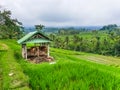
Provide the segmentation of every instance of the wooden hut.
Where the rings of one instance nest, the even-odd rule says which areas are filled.
[[[45,56],[43,57],[49,57],[49,44],[51,41],[49,38],[40,31],[33,31],[35,32],[31,32],[29,33],[19,40],[17,42],[22,45],[22,57],[26,59],[28,59],[32,57],[32,58],[39,57]],[[32,44],[32,46],[30,47],[26,46],[29,45]]]

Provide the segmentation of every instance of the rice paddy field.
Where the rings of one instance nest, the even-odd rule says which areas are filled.
[[[116,57],[109,56],[105,56],[87,53],[82,52],[78,52],[60,49],[51,48],[50,51],[50,55],[54,58],[54,62],[51,63],[45,62],[38,64],[34,64],[29,62],[25,60],[21,57],[21,46],[17,44],[18,43],[14,40],[0,40],[0,58],[1,56],[0,63],[0,90],[120,90],[120,59]]]

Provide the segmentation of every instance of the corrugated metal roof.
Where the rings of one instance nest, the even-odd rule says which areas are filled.
[[[24,43],[49,43],[50,41],[51,40],[43,39],[34,39],[32,40],[27,41]]]
[[[43,43],[41,42],[46,42],[50,41],[48,42],[52,41],[45,35],[40,31],[33,31],[35,32],[31,32],[26,35],[22,38],[17,41],[20,45],[21,44],[31,42],[31,43],[34,42],[32,43],[36,42],[37,44],[37,40],[39,44],[40,42]],[[43,38],[35,39],[34,39],[30,41],[27,40],[30,39],[33,35],[38,34],[38,33],[42,35],[45,39],[43,41]]]

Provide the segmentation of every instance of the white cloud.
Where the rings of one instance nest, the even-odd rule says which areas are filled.
[[[89,25],[101,25],[115,23],[119,25],[120,25],[120,19],[119,21],[120,11],[120,0],[0,0],[2,6],[12,11],[12,15],[14,18],[18,18],[19,21],[23,22],[24,25],[28,25],[43,24],[47,26],[62,26],[66,25],[70,26],[70,25],[74,26]]]

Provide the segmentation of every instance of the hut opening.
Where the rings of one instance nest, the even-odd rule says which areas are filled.
[[[49,56],[49,45],[51,41],[49,38],[40,31],[33,31],[35,32],[31,32],[29,33],[19,40],[18,39],[18,43],[22,45],[22,57],[32,62],[36,63],[45,62],[43,61],[48,62],[49,62],[53,60],[53,58]]]

